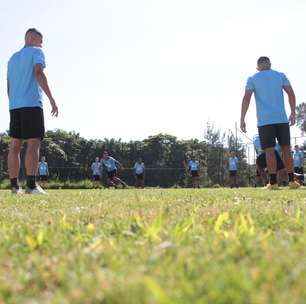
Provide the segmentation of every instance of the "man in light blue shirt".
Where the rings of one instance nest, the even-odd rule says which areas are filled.
[[[145,168],[144,161],[143,163],[142,158],[139,158],[135,164],[133,170],[134,168],[134,172],[136,180],[136,188],[144,188],[144,184]]]
[[[93,162],[91,166],[93,177],[93,181],[97,183],[98,184],[100,180],[102,171],[102,163],[101,165],[99,157],[96,157],[94,162]]]
[[[192,179],[192,184],[193,188],[200,188],[199,180],[199,176],[200,164],[198,160],[196,160],[194,156],[192,156],[188,163],[188,169]]]
[[[290,125],[295,125],[295,95],[290,83],[285,74],[275,71],[271,69],[271,63],[268,57],[260,57],[257,62],[257,69],[259,72],[248,78],[242,103],[240,127],[243,132],[246,132],[245,118],[250,102],[253,93],[254,93],[256,102],[257,122],[261,145],[266,154],[266,159],[269,176],[269,183],[267,186],[268,189],[277,189],[277,179],[276,175],[277,169],[277,162],[274,149],[277,140],[280,144],[288,174],[289,184],[289,188],[296,189],[300,185],[294,181],[292,158],[290,151],[290,132],[288,120],[285,110],[283,91],[287,93],[291,110],[289,118]]]
[[[44,73],[45,63],[45,57],[43,51],[41,50],[43,37],[41,33],[35,28],[30,28],[25,35],[25,46],[19,51],[13,54],[8,63],[7,76],[7,91],[9,99],[10,121],[10,128],[9,132],[11,139],[8,157],[8,168],[12,193],[20,194],[22,191],[18,184],[18,179],[20,167],[20,153],[23,141],[27,141],[27,147],[25,161],[27,180],[27,185],[26,192],[32,194],[45,194],[41,187],[36,184],[36,175],[38,167],[38,158],[41,139],[44,137],[44,117],[42,107],[42,90],[48,97],[52,108],[51,114],[57,117],[58,113],[57,106],[48,85],[47,79]]]
[[[38,165],[38,169],[39,177],[40,181],[42,181],[44,182],[48,180],[49,173],[48,164],[47,164],[45,156],[43,156],[42,155],[41,160]]]
[[[303,184],[304,182],[304,154],[300,149],[299,145],[295,145],[294,150],[293,156],[293,160],[294,172],[298,174],[299,177],[300,175],[300,184]]]
[[[231,188],[236,187],[238,188],[238,181],[237,177],[238,165],[239,162],[237,157],[234,151],[232,151],[228,160],[229,165],[229,169],[230,185]]]

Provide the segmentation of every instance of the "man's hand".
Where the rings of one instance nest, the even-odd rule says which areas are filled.
[[[295,125],[296,120],[295,113],[291,113],[289,117],[289,125],[291,126]]]
[[[247,132],[246,129],[246,124],[244,120],[241,120],[240,124],[240,128],[242,131],[242,132],[246,133]]]
[[[52,116],[58,117],[58,108],[54,99],[50,99],[50,103],[52,108],[51,113]]]

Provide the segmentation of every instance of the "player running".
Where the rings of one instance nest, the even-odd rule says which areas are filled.
[[[134,167],[134,171],[136,182],[136,188],[144,188],[144,184],[145,170],[145,166],[143,160],[142,162],[142,158],[139,158],[135,164]]]
[[[188,170],[191,176],[192,180],[192,184],[193,188],[200,188],[199,180],[199,176],[200,164],[198,160],[196,160],[194,156],[192,156],[188,163]]]
[[[248,78],[241,108],[241,116],[240,127],[243,132],[246,132],[246,127],[245,118],[253,93],[255,94],[257,117],[257,122],[261,145],[266,154],[266,159],[269,176],[269,183],[266,189],[277,189],[277,161],[274,149],[277,140],[280,144],[283,155],[285,165],[287,169],[290,189],[296,189],[300,185],[294,181],[292,158],[290,151],[290,130],[288,120],[285,109],[284,102],[283,90],[287,93],[291,110],[289,118],[290,126],[295,124],[295,106],[296,104],[295,95],[290,83],[285,74],[275,71],[271,69],[271,63],[268,57],[260,57],[257,62],[258,73]]]
[[[238,188],[238,165],[239,161],[234,151],[232,151],[228,160],[229,168],[230,186],[231,188],[236,187]]]
[[[304,168],[303,170],[304,162],[304,153],[300,150],[299,145],[295,145],[293,155],[293,160],[294,172],[298,174],[300,184],[303,185],[304,183]]]
[[[104,151],[103,156],[103,157],[100,162],[101,162],[101,165],[105,167],[107,171],[107,177],[108,175],[107,182],[108,186],[112,186],[116,188],[120,183],[125,189],[127,186],[127,184],[118,177],[117,176],[117,166],[119,166],[122,170],[123,168],[123,167],[121,163],[109,155],[108,151]]]

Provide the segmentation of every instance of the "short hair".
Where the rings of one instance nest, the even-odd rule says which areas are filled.
[[[41,32],[35,28],[30,28],[26,31],[25,36],[28,35],[26,34],[33,32],[31,33],[36,33],[38,35],[42,38],[43,36]]]
[[[259,58],[257,61],[257,65],[266,64],[271,64],[270,59],[268,57],[264,56],[260,57]]]

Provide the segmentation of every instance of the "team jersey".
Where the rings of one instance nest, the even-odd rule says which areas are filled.
[[[48,171],[48,166],[47,162],[40,161],[42,162],[39,162],[38,168],[38,172],[40,176],[47,176],[49,172]]]
[[[293,163],[294,167],[298,167],[299,168],[303,167],[304,159],[304,153],[301,151],[294,151],[293,156]]]
[[[91,168],[94,176],[95,175],[101,175],[101,168],[102,166],[100,162],[93,162]]]
[[[237,171],[238,169],[238,159],[235,155],[235,157],[229,157],[229,170],[232,171]]]
[[[198,171],[200,166],[199,161],[197,160],[189,160],[188,164],[190,171]]]
[[[142,162],[143,163],[136,162],[134,166],[135,173],[138,174],[143,174],[145,169],[144,163]]]
[[[35,47],[25,47],[14,54],[10,59],[8,63],[7,75],[7,79],[9,83],[9,109],[11,110],[26,107],[42,107],[42,103],[43,97],[42,90],[39,85],[36,79],[34,72],[34,66],[37,64],[41,64],[44,69],[45,67],[45,57],[43,52],[41,48]]]
[[[285,109],[283,91],[283,86],[290,86],[290,83],[285,74],[269,69],[270,70],[263,70],[248,78],[246,86],[246,91],[253,91],[255,95],[256,104],[257,120],[257,125],[262,126],[272,124],[284,123],[288,123],[287,115]]]
[[[117,165],[116,167],[117,160],[113,159],[115,158],[109,157],[107,158],[109,159],[101,159],[101,161],[100,161],[102,165],[106,167],[107,171],[107,172],[111,172],[112,171],[117,170]]]

